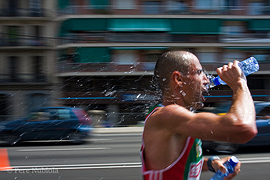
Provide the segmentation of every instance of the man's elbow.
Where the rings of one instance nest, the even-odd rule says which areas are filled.
[[[242,144],[246,143],[256,136],[257,132],[258,134],[257,128],[251,128],[245,131],[240,132],[239,135],[240,138],[237,138],[238,140],[237,144],[238,143]]]

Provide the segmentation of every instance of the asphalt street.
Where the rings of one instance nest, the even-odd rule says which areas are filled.
[[[11,147],[0,147],[2,149],[7,149],[10,165],[13,169],[5,171],[0,171],[0,179],[9,180],[66,180],[123,180],[136,180],[141,179],[140,168],[141,166],[139,152],[141,144],[142,128],[134,128],[129,128],[112,129],[114,128],[97,129],[94,134],[85,144],[77,145],[73,145],[67,142],[25,142],[20,145]],[[234,155],[238,157],[242,163],[241,173],[234,179],[243,180],[252,180],[269,179],[270,153],[270,147],[261,147],[259,148],[249,148],[241,149]],[[213,175],[210,171],[202,174],[201,179],[209,179]],[[205,157],[212,155],[211,152],[205,151]],[[222,154],[218,156],[226,156]]]

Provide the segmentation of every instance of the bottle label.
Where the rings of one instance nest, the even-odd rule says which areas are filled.
[[[189,169],[189,171],[188,180],[199,180],[200,178],[201,171],[203,162],[202,162],[203,160],[202,159],[197,163],[191,163]]]

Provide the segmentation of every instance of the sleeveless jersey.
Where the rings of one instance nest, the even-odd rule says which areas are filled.
[[[145,164],[144,146],[144,142],[142,139],[141,155],[142,167],[141,169],[144,180],[199,180],[200,178],[201,173],[203,164],[202,152],[202,148],[201,147],[202,143],[200,139],[196,139],[191,137],[188,137],[187,139],[183,150],[179,157],[170,165],[164,169],[158,170],[148,170]],[[149,118],[148,117],[156,111],[157,107],[162,107],[162,105],[157,105],[149,111],[149,113],[146,118],[145,121]]]

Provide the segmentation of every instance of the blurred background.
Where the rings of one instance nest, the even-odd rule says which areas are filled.
[[[164,52],[170,50],[187,50],[197,55],[207,74],[216,75],[216,68],[236,59],[241,61],[253,55],[259,61],[260,67],[259,71],[247,77],[249,87],[255,101],[269,101],[270,92],[270,44],[270,0],[264,0],[8,0],[0,0],[0,121],[5,121],[27,115],[33,109],[48,106],[66,106],[83,108],[92,118],[94,125],[123,126],[137,124],[144,120],[145,110],[159,99],[160,94],[152,80],[154,65],[159,56]],[[232,93],[228,86],[217,86],[209,91],[205,105],[210,108],[221,102],[230,100]]]

